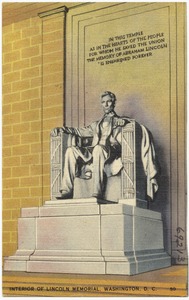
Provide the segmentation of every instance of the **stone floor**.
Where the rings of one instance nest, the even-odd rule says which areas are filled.
[[[73,296],[82,297],[112,297],[135,296],[139,296],[143,297],[148,296],[159,296],[163,297],[170,296],[176,297],[177,296],[188,296],[187,285],[188,280],[187,275],[187,266],[173,266],[171,267],[132,276],[96,275],[52,274],[16,272],[3,272],[3,296],[37,296],[60,297],[75,297]]]

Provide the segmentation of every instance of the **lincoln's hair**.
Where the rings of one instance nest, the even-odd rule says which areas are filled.
[[[115,107],[115,103],[117,99],[116,98],[115,94],[113,94],[113,93],[109,91],[106,91],[102,93],[100,97],[101,101],[102,99],[102,98],[108,95],[109,96],[110,96],[114,104]]]

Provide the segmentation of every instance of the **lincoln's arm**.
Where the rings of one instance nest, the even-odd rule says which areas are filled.
[[[64,132],[64,133],[73,135],[81,137],[92,137],[93,135],[93,134],[95,123],[92,123],[91,125],[84,127],[79,128],[75,127],[66,127],[66,126],[54,128],[51,133],[52,136],[57,136],[59,132]]]

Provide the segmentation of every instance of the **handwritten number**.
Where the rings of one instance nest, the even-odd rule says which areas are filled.
[[[184,229],[180,228],[182,227],[177,227],[177,233],[180,233],[182,231],[184,234]]]
[[[176,239],[177,249],[178,247],[177,251],[178,253],[183,254],[183,253],[180,248],[183,247],[183,242],[180,241],[184,241],[183,233],[185,232],[183,228],[179,227],[177,227],[176,232],[177,230],[177,235],[175,235]],[[183,257],[178,254],[177,259],[178,262],[183,262],[185,261],[185,257]],[[172,289],[171,287],[170,290]]]
[[[181,240],[183,240],[184,239],[182,235],[178,235],[180,236],[176,235],[174,236]]]
[[[177,246],[178,247],[183,247],[183,243],[181,241],[180,243],[178,239],[176,240]]]
[[[177,249],[177,253],[178,251],[181,255],[182,254],[184,253],[182,251]]]
[[[184,262],[185,261],[185,257],[180,257],[179,254],[177,258],[178,262]]]

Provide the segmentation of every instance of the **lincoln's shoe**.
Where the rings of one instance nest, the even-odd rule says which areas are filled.
[[[93,193],[92,196],[93,197],[97,199],[97,203],[100,204],[102,204],[109,203],[109,201],[103,199],[105,198],[101,195],[103,194],[97,193]]]
[[[98,199],[102,199],[102,195],[101,194],[93,193],[92,196],[93,197]]]
[[[73,197],[73,192],[68,192],[63,190],[59,191],[61,192],[61,195],[56,197],[57,200],[70,199],[74,198]]]

